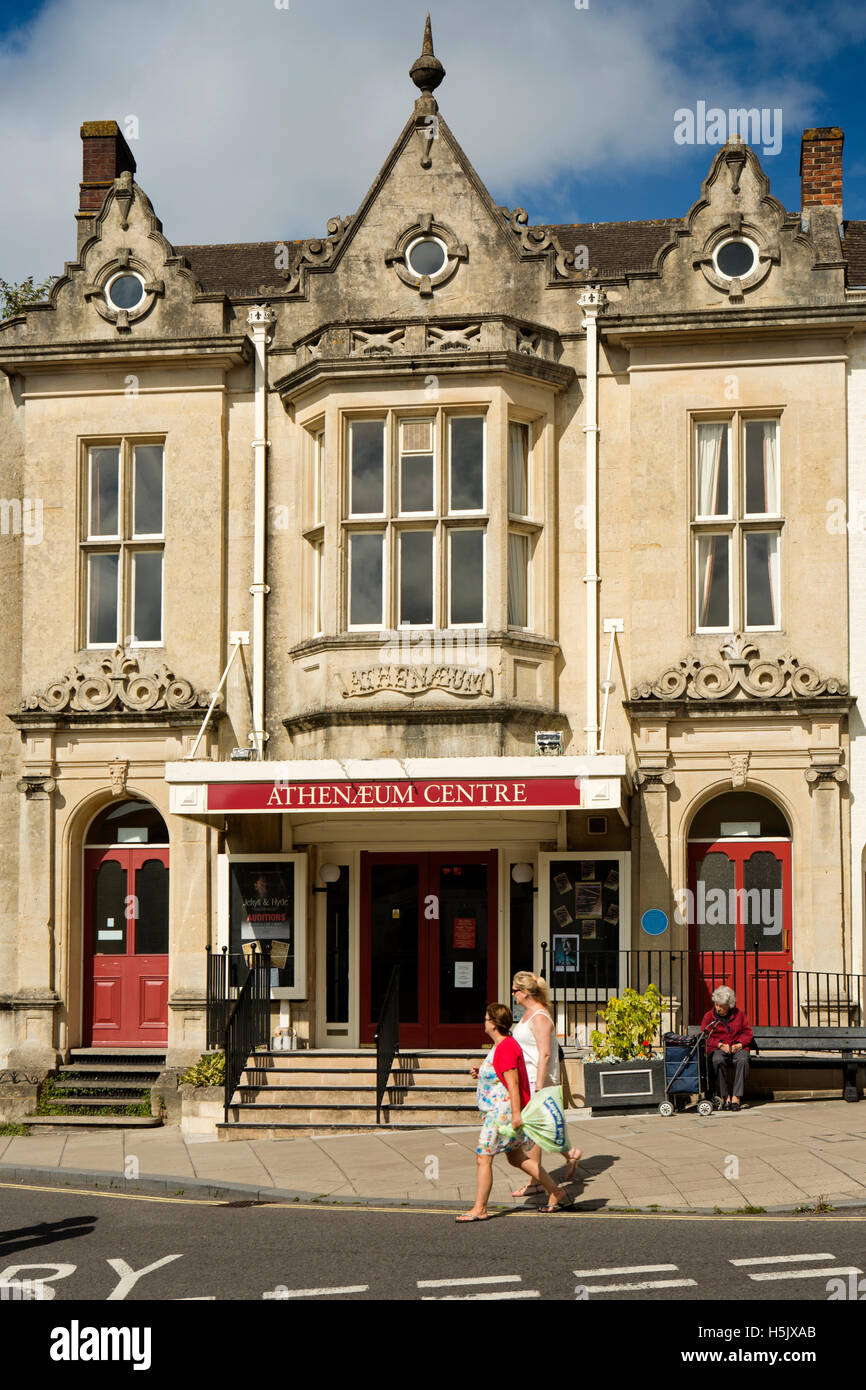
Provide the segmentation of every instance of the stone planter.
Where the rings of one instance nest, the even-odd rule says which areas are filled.
[[[654,1108],[665,1098],[665,1075],[663,1058],[615,1062],[609,1061],[585,1061],[584,1068],[585,1103],[594,1112],[635,1107]]]
[[[180,1088],[182,1100],[182,1111],[180,1121],[181,1132],[187,1134],[216,1135],[216,1125],[224,1119],[224,1090],[223,1086],[211,1087],[197,1087],[185,1085]]]

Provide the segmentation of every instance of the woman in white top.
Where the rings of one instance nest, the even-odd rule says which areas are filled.
[[[514,975],[512,986],[514,1001],[525,1010],[519,1023],[512,1028],[512,1035],[523,1051],[531,1092],[560,1084],[559,1049],[545,980],[525,970]],[[567,1161],[564,1182],[571,1181],[577,1168],[582,1152],[578,1147],[561,1150]],[[530,1183],[512,1192],[514,1196],[532,1195],[544,1191],[538,1184]],[[530,1155],[533,1160],[541,1162],[541,1148],[536,1145]]]

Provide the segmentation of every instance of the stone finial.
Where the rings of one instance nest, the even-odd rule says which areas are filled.
[[[424,95],[431,96],[433,91],[440,85],[446,74],[444,67],[434,54],[430,14],[427,13],[421,56],[415,61],[410,70],[410,78]]]

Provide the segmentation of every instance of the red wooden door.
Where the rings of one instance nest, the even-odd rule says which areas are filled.
[[[400,1045],[412,1048],[472,1048],[484,1044],[483,1020],[485,1008],[497,989],[497,851],[411,854],[363,853],[361,865],[360,1042],[372,1042],[392,967],[399,962],[401,968],[400,1001]]]
[[[167,848],[138,846],[88,850],[85,857],[85,989],[84,1034],[92,1046],[163,1046],[167,1043],[169,852]]]
[[[692,954],[691,1022],[699,1022],[704,1012],[711,1007],[711,992],[724,983],[731,987],[753,1026],[791,1025],[792,902],[790,841],[741,840],[689,845],[690,943]]]

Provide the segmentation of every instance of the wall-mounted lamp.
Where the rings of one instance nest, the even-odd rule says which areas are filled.
[[[319,877],[325,887],[314,886],[313,892],[327,892],[327,885],[338,882],[341,875],[341,867],[334,863],[328,862],[321,865],[319,871]]]
[[[511,871],[512,880],[517,883],[528,883],[532,881],[534,876],[534,872],[533,865],[528,862],[521,862],[513,865]]]

